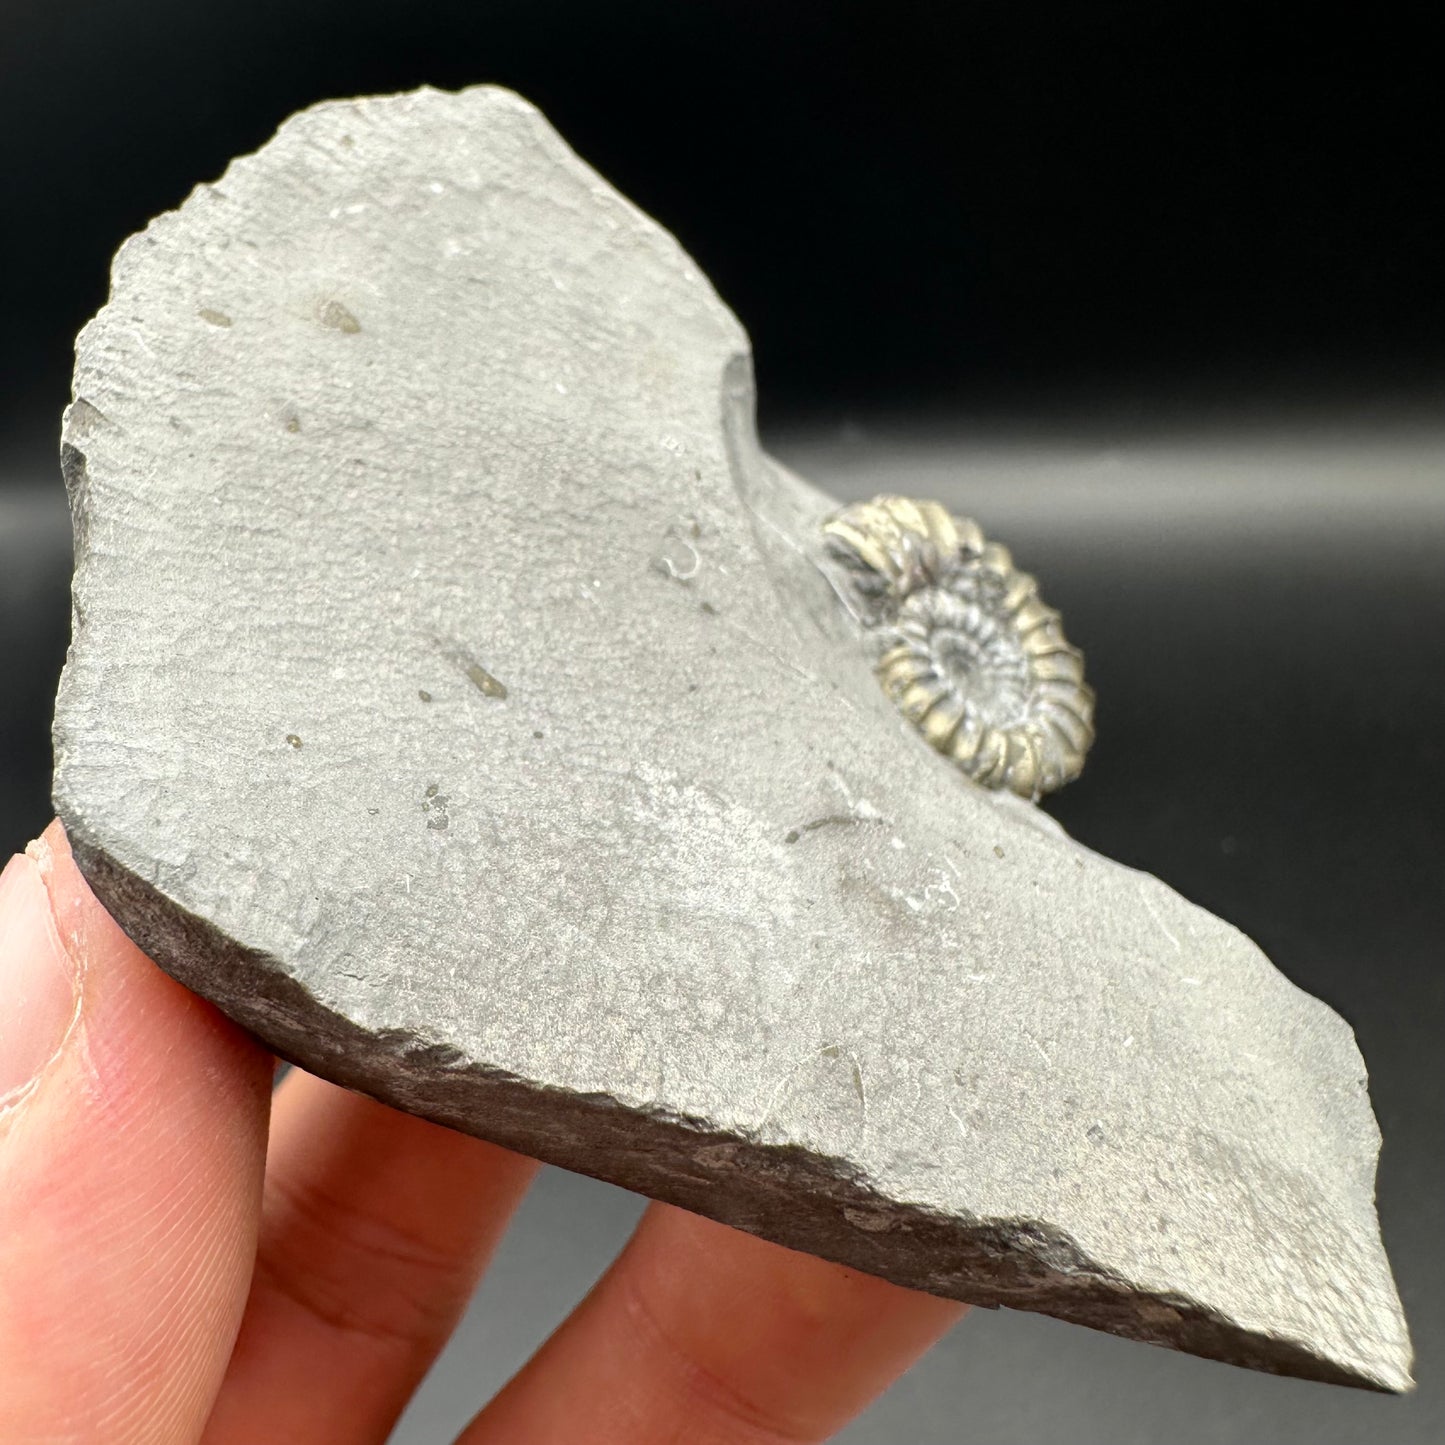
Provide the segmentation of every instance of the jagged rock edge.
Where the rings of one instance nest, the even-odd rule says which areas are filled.
[[[1394,1393],[1400,1388],[1393,1380],[1329,1361],[1297,1341],[1250,1329],[1184,1296],[1143,1294],[1119,1274],[1093,1263],[1070,1236],[1040,1220],[961,1221],[921,1206],[901,1204],[871,1191],[846,1161],[721,1133],[700,1120],[635,1109],[607,1095],[578,1095],[470,1063],[450,1049],[402,1032],[370,1033],[323,1006],[274,959],[237,944],[212,925],[184,910],[87,836],[84,820],[58,791],[55,800],[83,875],[126,933],[173,977],[211,1001],[280,1056],[330,1081],[468,1134],[485,1111],[446,1104],[427,1092],[428,1083],[464,1081],[476,1093],[492,1092],[499,1111],[483,1138],[655,1198],[664,1179],[668,1201],[762,1237],[910,1287],[989,1308],[1023,1308],[1127,1338],[1267,1372]],[[86,457],[72,441],[68,416],[61,456],[75,539],[71,656],[81,649],[85,623],[77,595],[89,560]],[[743,421],[750,454],[764,460],[754,426],[750,351],[729,357],[723,376],[725,435],[735,443]],[[159,214],[123,244],[112,263],[110,301],[129,248],[167,227],[200,193],[217,193],[235,168],[253,161],[274,136],[255,151],[233,158],[216,181],[199,183],[175,209]],[[651,1161],[673,1155],[696,1167],[735,1168],[757,1200],[713,1199],[713,1179],[647,1168]],[[673,234],[615,189],[549,128],[548,133],[570,162],[603,184],[622,210],[691,266]],[[238,990],[224,996],[215,988],[216,975],[197,966],[205,958],[254,989],[264,980],[294,1006],[267,1015],[265,1001]],[[821,1197],[843,1210],[887,1220],[887,1228],[868,1230],[841,1219],[799,1218],[799,1200]],[[536,1127],[536,1095],[554,1094],[547,1107],[551,1126],[563,1100],[586,1125],[564,1139]],[[378,1049],[392,1056],[402,1075],[390,1089],[348,1062],[359,1044],[374,1062]],[[402,95],[323,101],[287,119],[276,135],[319,111],[363,102],[402,99],[435,89],[425,86]],[[881,1241],[901,1233],[914,1237],[915,1247],[880,1266]],[[630,1144],[620,1136],[639,1123],[673,1136],[653,1143]],[[487,87],[541,119],[534,105],[502,87]],[[315,1028],[324,1017],[337,1034],[318,1050]],[[965,1261],[931,1273],[918,1266],[929,1259]],[[736,326],[736,318],[704,276],[703,285]],[[968,1260],[989,1265],[988,1283]],[[64,739],[56,730],[56,759],[63,757]],[[997,1282],[1012,1267],[1018,1284]],[[728,445],[737,483],[739,455]],[[746,487],[738,489],[750,514]],[[80,351],[90,324],[76,340]]]
[[[1200,1302],[1175,1294],[1145,1294],[1119,1274],[1095,1263],[1068,1233],[1037,1219],[975,1220],[971,1226],[922,1206],[905,1206],[953,1235],[966,1228],[1000,1240],[999,1251],[1035,1260],[1043,1269],[1039,1283],[1090,1279],[1115,1297],[1125,1296],[1159,1312],[1172,1310],[1195,1321],[1202,1337],[1208,1335],[1216,1341],[1209,1348],[1191,1344],[1167,1330],[1123,1328],[1116,1320],[1104,1324],[1045,1304],[1009,1297],[984,1298],[985,1291],[937,1290],[924,1283],[914,1286],[982,1306],[1030,1309],[1121,1336],[1263,1371],[1396,1393],[1401,1389],[1393,1379],[1340,1368],[1297,1341],[1244,1327]],[[732,482],[748,517],[769,584],[781,595],[777,546],[757,505],[758,492],[749,474],[752,468],[780,469],[762,447],[756,425],[756,390],[751,352],[745,349],[728,358],[719,377],[719,417]],[[1055,840],[1064,839],[1082,849],[1048,813],[1006,794],[990,794],[962,775],[950,774],[957,786],[976,789],[994,806],[1008,806],[1013,820],[1028,822]],[[1268,1343],[1277,1354],[1268,1355],[1254,1348],[1237,1352],[1233,1340]],[[846,1161],[807,1156],[831,1167],[838,1178],[849,1177]],[[1287,979],[1307,1006],[1322,1007],[1321,1001]],[[1377,1178],[1380,1146],[1377,1129],[1373,1171]],[[882,1207],[895,1211],[901,1206],[882,1199]],[[1237,928],[1241,938],[1254,949],[1258,946]],[[902,1282],[897,1271],[884,1276]],[[1126,868],[1110,858],[1111,866]]]
[[[1136,1340],[1267,1372],[1388,1391],[1384,1381],[1326,1360],[1296,1342],[1255,1333],[1186,1298],[1141,1294],[1120,1276],[1093,1263],[1071,1237],[1038,1220],[963,1221],[879,1196],[841,1160],[726,1134],[696,1119],[631,1108],[607,1095],[574,1095],[465,1060],[449,1047],[399,1031],[370,1033],[321,1004],[274,959],[239,945],[119,863],[87,834],[84,821],[57,799],[80,871],[123,930],[173,977],[208,999],[280,1057],[332,1082],[451,1128],[681,1207],[785,1245],[903,1285],[977,1305],[1031,1310]]]

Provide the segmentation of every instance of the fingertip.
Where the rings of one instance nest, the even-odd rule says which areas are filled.
[[[26,1097],[61,1053],[78,1015],[79,981],[70,958],[57,933],[44,883],[35,860],[25,855],[15,855],[0,873],[0,1121]]]

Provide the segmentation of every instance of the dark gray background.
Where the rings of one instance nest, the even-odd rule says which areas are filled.
[[[265,137],[289,109],[332,94],[499,79],[539,101],[584,155],[680,234],[754,332],[767,441],[814,480],[850,497],[888,488],[942,496],[1010,543],[1085,647],[1100,696],[1100,739],[1084,778],[1049,807],[1084,842],[1156,874],[1254,935],[1288,974],[1356,1024],[1386,1139],[1380,1178],[1381,1217],[1419,1349],[1420,1392],[1404,1402],[1255,1376],[1024,1316],[977,1314],[848,1435],[854,1441],[1437,1441],[1445,1432],[1441,1077],[1445,638],[1445,306],[1438,185],[1441,103],[1429,46],[1380,13],[1337,30],[1262,17],[1259,7],[723,3],[427,3],[132,0],[0,0],[0,836],[15,848],[47,820],[48,704],[65,645],[68,542],[53,449],[74,330],[103,299],[107,258],[124,235]],[[405,1443],[441,1440],[541,1339],[616,1249],[640,1206],[617,1190],[549,1171],[525,1208],[465,1328],[397,1435]]]

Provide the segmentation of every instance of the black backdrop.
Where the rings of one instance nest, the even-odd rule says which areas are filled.
[[[1445,379],[1440,189],[1441,89],[1437,51],[1382,7],[1358,8],[1348,23],[1256,5],[810,3],[752,0],[413,0],[0,0],[0,847],[15,847],[46,821],[49,701],[66,638],[66,548],[52,451],[75,331],[104,298],[107,260],[122,238],[266,137],[290,110],[328,96],[492,79],[533,98],[587,159],[682,238],[753,332],[766,434],[919,436],[1064,437],[1062,456],[1204,435],[1202,474],[1224,475],[1208,437],[1234,437],[1238,503],[1202,520],[1186,479],[1136,493],[1134,531],[1077,543],[1078,495],[1009,536],[1087,646],[1101,694],[1101,738],[1084,779],[1052,808],[1084,842],[1158,874],[1256,936],[1288,974],[1342,1010],[1359,1031],[1384,1131],[1381,1213],[1420,1351],[1421,1394],[1394,1404],[1253,1377],[1062,1331],[1031,1357],[990,1320],[959,1344],[959,1378],[940,1381],[937,1440],[954,1439],[957,1414],[1001,1423],[978,1439],[1438,1440],[1445,1355],[1441,1050],[1445,800],[1444,430],[1435,418]],[[1270,458],[1238,447],[1258,430],[1309,436],[1324,465],[1331,435],[1375,438],[1396,482],[1378,493],[1368,460],[1296,495],[1297,516],[1254,527],[1249,478],[1271,479]],[[904,1406],[861,1440],[925,1438]]]
[[[916,0],[416,0],[0,0],[0,396],[11,410],[63,389],[70,336],[103,297],[105,265],[118,240],[266,137],[287,112],[326,96],[495,79],[528,94],[603,173],[680,235],[754,333],[767,418],[924,403],[954,410],[1061,404],[1166,414],[1200,406],[1375,404],[1432,389],[1445,356],[1438,51],[1384,7],[1351,7],[1347,18],[1255,4],[920,3]]]

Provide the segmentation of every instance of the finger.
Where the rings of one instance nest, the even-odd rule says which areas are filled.
[[[259,1206],[272,1061],[254,1041],[157,969],[125,936],[84,884],[57,823],[22,857],[12,858],[0,880],[0,1438],[7,1442],[57,1440],[92,1445],[195,1441],[222,1375],[246,1297]]]
[[[231,1366],[205,1437],[206,1445],[252,1445],[259,1440],[304,1440],[309,1445],[356,1445],[383,1441],[453,1328],[537,1166],[521,1156],[398,1112],[297,1071],[278,1090],[255,1280]]]
[[[460,1445],[615,1445],[659,1445],[685,1439],[692,1445],[761,1445],[765,1442],[813,1442],[828,1438],[888,1385],[963,1312],[963,1307],[781,1248],[667,1206],[652,1205],[623,1254],[582,1305],[464,1434]]]

